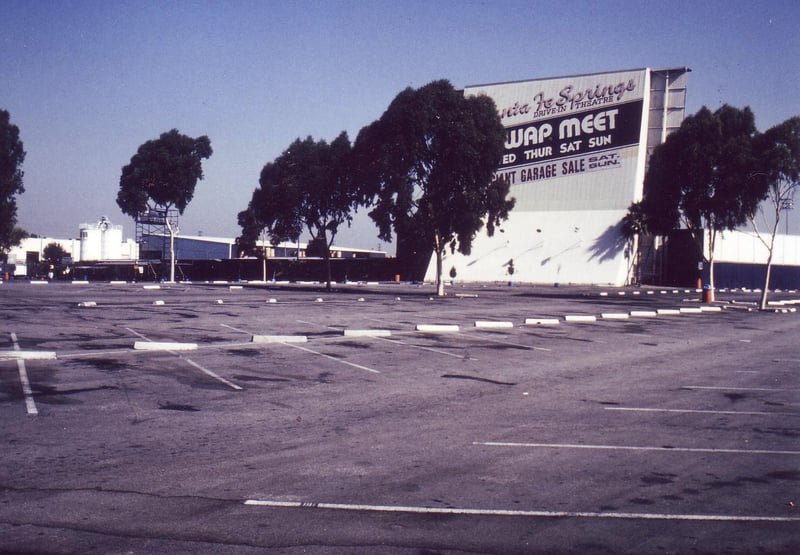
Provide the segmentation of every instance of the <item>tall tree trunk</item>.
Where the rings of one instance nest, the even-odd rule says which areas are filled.
[[[433,238],[434,251],[436,252],[436,294],[440,297],[444,297],[444,282],[442,279],[442,258],[443,252],[442,241],[438,233],[434,233]]]
[[[331,291],[332,274],[331,267],[330,245],[328,242],[327,235],[324,231],[321,235],[323,246],[324,246],[323,255],[326,267],[327,280],[326,285],[326,291]],[[333,239],[332,237],[331,241],[332,243]]]
[[[713,303],[714,297],[715,286],[714,263],[714,259],[717,235],[718,231],[714,228],[709,231],[709,252],[708,256],[709,270],[709,277],[710,295],[709,300]]]
[[[759,305],[760,310],[764,310],[767,308],[768,298],[768,291],[771,274],[771,269],[772,253],[770,252],[767,262],[766,269],[766,275],[764,285],[761,293]]]
[[[324,254],[326,269],[327,277],[326,286],[326,290],[329,291],[331,290],[332,274],[331,268],[330,251],[326,246]]]
[[[175,232],[169,220],[168,216],[165,216],[165,223],[169,233],[170,239],[170,278],[169,283],[175,283],[175,244]],[[165,212],[168,213],[168,210]]]
[[[262,230],[261,244],[262,264],[262,281],[266,283],[267,279],[267,253],[266,238],[266,234],[265,230]]]
[[[766,273],[765,280],[760,299],[759,307],[761,311],[767,308],[772,263],[776,236],[780,220],[780,214],[779,210],[776,210],[776,214],[775,223],[770,238],[769,244],[767,245],[768,253],[766,268]]]

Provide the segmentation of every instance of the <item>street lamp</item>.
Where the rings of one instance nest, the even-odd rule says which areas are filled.
[[[780,206],[781,210],[786,211],[786,235],[789,235],[789,230],[788,211],[793,209],[793,199],[789,198],[785,198],[781,200]]]

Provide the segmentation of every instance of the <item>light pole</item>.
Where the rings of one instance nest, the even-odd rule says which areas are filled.
[[[785,198],[781,200],[781,210],[784,210],[786,213],[786,230],[785,234],[789,236],[789,221],[788,219],[789,211],[793,209],[793,199],[789,198]]]

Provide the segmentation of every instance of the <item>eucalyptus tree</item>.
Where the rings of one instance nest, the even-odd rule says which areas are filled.
[[[175,128],[168,132],[162,133],[158,139],[150,140],[142,144],[131,158],[130,163],[122,168],[117,203],[122,212],[137,219],[146,214],[156,214],[168,231],[170,238],[170,282],[175,282],[175,255],[174,242],[177,231],[175,223],[170,216],[170,211],[176,209],[181,216],[193,197],[197,182],[203,179],[202,160],[210,157],[213,153],[208,136],[193,138],[182,134]]]
[[[323,140],[316,141],[310,136],[303,140],[297,139],[277,158],[263,167],[259,181],[259,186],[254,190],[247,209],[239,213],[238,220],[243,232],[239,242],[244,245],[253,245],[262,230],[268,234],[273,245],[289,240],[297,240],[305,228],[308,232],[313,242],[318,245],[325,263],[327,289],[331,288],[331,271],[330,250],[341,225],[350,225],[357,200],[352,174],[350,141],[347,133],[343,132],[329,144]]]
[[[756,139],[756,147],[758,166],[751,176],[757,190],[765,190],[766,201],[759,206],[762,212],[769,210],[769,218],[764,218],[769,222],[770,228],[768,236],[760,233],[756,224],[755,211],[751,216],[751,221],[759,239],[767,249],[765,280],[760,300],[760,309],[765,309],[767,305],[768,293],[776,236],[779,226],[783,209],[794,200],[795,191],[800,187],[800,117],[793,117],[771,128]]]
[[[19,128],[10,122],[10,113],[5,110],[0,110],[0,254],[3,254],[11,248],[17,245],[26,234],[16,227],[17,213],[16,196],[24,192],[23,177],[24,173],[21,168],[26,155],[23,144],[20,138]]]
[[[393,232],[401,240],[412,236],[414,244],[429,244],[436,256],[437,294],[444,295],[442,274],[443,256],[446,248],[466,254],[470,253],[473,240],[484,225],[490,237],[499,223],[506,219],[515,202],[508,198],[510,186],[507,180],[493,178],[504,153],[505,133],[493,101],[485,96],[466,97],[446,80],[438,80],[417,89],[408,88],[398,94],[380,118],[360,131],[354,146],[358,181],[363,203],[372,207],[370,215],[377,225],[381,240],[391,241]]]
[[[685,228],[690,232],[698,245],[707,246],[708,256],[703,255],[709,270],[709,287],[714,288],[714,254],[717,237],[725,231],[732,230],[746,223],[764,196],[764,189],[749,178],[756,161],[753,148],[756,131],[753,114],[749,108],[739,109],[725,105],[712,113],[706,106],[685,119],[678,130],[668,136],[664,143],[654,149],[645,178],[643,200],[629,209],[629,217],[640,221],[644,229],[651,233],[665,234],[677,227]]]

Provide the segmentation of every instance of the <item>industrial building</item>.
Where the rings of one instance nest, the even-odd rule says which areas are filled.
[[[175,239],[175,249],[176,259],[183,261],[243,258],[234,238],[202,236],[185,236],[177,235]],[[258,241],[257,247],[264,251],[268,259],[303,259],[308,258],[307,249],[309,244],[305,242],[282,242],[277,245],[273,245],[268,241]],[[169,237],[163,234],[142,236],[140,243],[143,260],[149,258],[154,261],[169,260]],[[351,258],[385,258],[387,254],[383,251],[334,246],[330,248],[332,259]]]
[[[17,277],[34,277],[41,273],[41,263],[44,259],[44,251],[47,246],[54,243],[60,246],[68,256],[62,261],[65,278],[78,276],[109,277],[125,277],[129,275],[136,279],[152,279],[158,275],[156,268],[165,260],[169,260],[169,236],[163,232],[163,226],[149,226],[143,231],[137,228],[137,239],[123,239],[123,226],[113,224],[105,215],[95,224],[80,224],[79,229],[79,239],[63,239],[47,237],[33,237],[24,239],[20,244],[10,250],[2,274]],[[241,256],[235,238],[179,235],[175,237],[176,258],[181,262],[180,273],[193,266],[203,269],[204,275],[225,268],[235,267],[238,271],[247,260]],[[258,244],[270,260],[308,260],[316,258],[308,255],[306,242],[283,242],[277,245],[263,241]],[[331,258],[335,260],[371,260],[387,258],[384,251],[333,246],[331,250]],[[218,264],[218,268],[207,268],[197,262],[204,261],[226,261],[238,261],[234,266]]]
[[[28,237],[8,252],[5,272],[18,277],[33,276],[37,271],[40,263],[44,258],[44,251],[47,246],[54,243],[60,246],[69,256],[64,262],[66,268],[81,262],[135,262],[139,256],[138,244],[132,239],[123,240],[123,226],[115,225],[104,215],[99,221],[93,224],[84,223],[79,225],[79,239],[68,239],[45,237]]]

